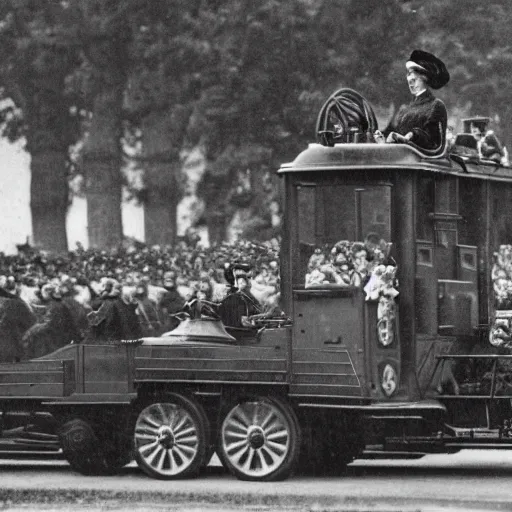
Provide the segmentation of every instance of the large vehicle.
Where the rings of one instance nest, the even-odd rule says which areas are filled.
[[[168,335],[107,345],[69,345],[40,359],[0,366],[0,406],[6,415],[11,411],[47,411],[57,421],[61,447],[73,468],[85,474],[111,473],[134,457],[141,469],[154,478],[171,479],[198,475],[215,450],[225,467],[241,480],[276,480],[286,478],[296,468],[316,474],[341,472],[355,457],[418,457],[431,452],[455,452],[463,448],[512,448],[512,391],[507,364],[512,358],[509,346],[512,312],[512,247],[505,244],[512,242],[512,170],[463,152],[451,158],[445,147],[428,155],[409,145],[364,143],[375,124],[370,109],[357,94],[347,96],[364,121],[354,128],[342,109],[347,97],[340,94],[323,109],[318,129],[322,143],[313,143],[292,162],[280,167],[286,198],[281,267],[283,309],[290,317],[262,318],[252,327],[232,327],[210,319],[187,319]],[[324,120],[341,108],[335,131]]]

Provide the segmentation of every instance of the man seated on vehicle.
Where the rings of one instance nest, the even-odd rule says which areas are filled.
[[[250,276],[251,266],[243,263],[234,263],[226,266],[225,271],[225,276],[226,280],[230,286],[228,293],[219,306],[218,312],[221,319],[225,326],[241,328],[244,327],[252,327],[249,317],[262,312],[262,308],[258,301],[251,292],[251,287]]]

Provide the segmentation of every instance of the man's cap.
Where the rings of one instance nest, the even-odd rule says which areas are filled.
[[[406,64],[407,70],[414,69],[418,70],[427,77],[427,84],[434,89],[439,89],[447,84],[450,79],[450,75],[444,63],[439,58],[428,52],[421,50],[414,50]]]

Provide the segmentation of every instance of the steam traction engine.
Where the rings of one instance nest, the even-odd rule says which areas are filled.
[[[357,94],[333,96],[323,111],[317,127],[322,144],[312,144],[291,163],[281,166],[286,198],[281,265],[283,307],[292,321],[271,317],[250,328],[234,328],[212,320],[184,320],[177,329],[162,337],[122,341],[112,345],[69,345],[42,358],[18,364],[0,364],[0,403],[5,415],[13,410],[48,411],[58,424],[61,447],[73,468],[85,474],[111,473],[134,457],[141,468],[151,477],[169,479],[198,475],[215,450],[225,467],[241,480],[276,480],[288,477],[295,468],[316,474],[341,472],[355,457],[418,457],[431,452],[453,452],[463,448],[512,448],[508,347],[512,306],[508,291],[512,276],[512,222],[510,209],[502,207],[512,199],[512,172],[504,166],[459,155],[451,159],[444,147],[428,155],[409,145],[371,143],[369,134],[376,126],[370,109]],[[342,109],[347,98],[357,107],[357,123]]]

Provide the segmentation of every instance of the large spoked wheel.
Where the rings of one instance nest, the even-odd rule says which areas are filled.
[[[271,481],[282,480],[288,477],[293,471],[298,459],[300,448],[300,430],[298,421],[292,408],[285,402],[277,398],[255,397],[241,401],[227,413],[221,427],[219,445],[219,457],[232,474],[241,480],[262,481]]]
[[[179,394],[168,394],[157,402],[145,407],[140,413],[136,421],[134,439],[136,460],[139,466],[145,473],[154,478],[165,479],[176,479],[197,476],[198,472],[206,463],[207,452],[209,445],[209,428],[206,416],[200,405],[193,400]]]
[[[95,429],[88,421],[76,418],[65,423],[58,431],[59,440],[63,453],[73,470],[87,476],[104,475],[112,475],[116,473],[131,460],[130,448],[126,443],[116,442],[115,436],[99,431],[97,425]]]

